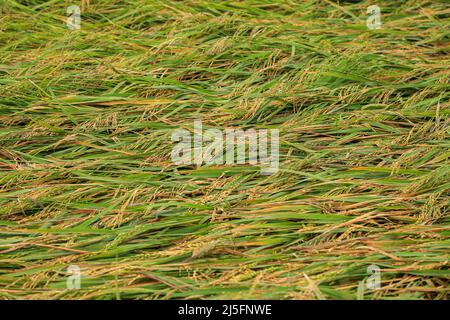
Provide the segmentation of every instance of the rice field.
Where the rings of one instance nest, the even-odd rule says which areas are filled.
[[[84,0],[80,1],[4,0],[0,2],[0,299],[427,299],[440,300],[450,298],[450,217],[449,213],[450,99],[450,6],[446,0],[350,1],[312,0],[269,0],[221,1],[199,0]],[[260,166],[249,164],[176,164],[171,160],[173,130],[193,130],[194,120],[201,120],[205,129],[279,130],[279,169],[272,175],[262,175]],[[369,29],[367,7],[376,4],[381,10],[381,28]],[[67,24],[74,12],[66,9],[74,4],[80,8],[79,28]]]

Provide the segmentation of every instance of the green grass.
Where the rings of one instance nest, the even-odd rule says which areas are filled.
[[[0,13],[0,299],[448,299],[450,274],[449,159],[449,65],[449,10],[447,1],[375,1],[381,8],[383,28],[370,31],[366,26],[366,9],[373,1],[203,1],[86,0],[82,1],[1,0]],[[271,176],[260,176],[258,166],[177,167],[170,160],[172,130],[191,127],[195,119],[201,119],[206,128],[267,128],[280,130],[280,172]],[[74,4],[82,6],[81,30],[68,30],[65,24],[67,6]],[[367,267],[374,264],[381,268],[381,289],[368,291],[361,283],[368,278]],[[81,290],[66,290],[67,266],[78,265],[82,273]]]

